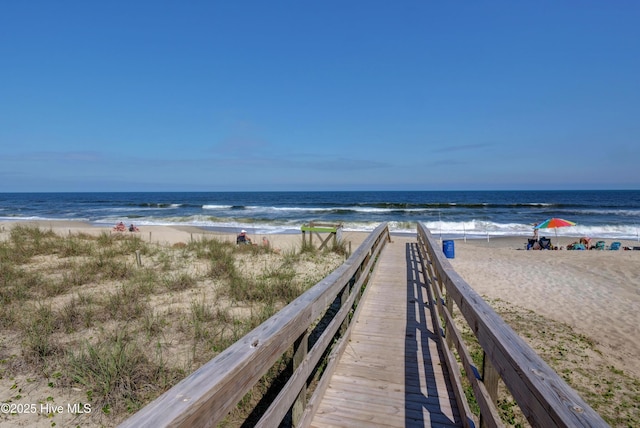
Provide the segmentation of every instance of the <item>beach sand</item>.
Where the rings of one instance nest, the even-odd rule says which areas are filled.
[[[187,243],[191,241],[206,238],[213,238],[235,242],[237,233],[228,233],[208,230],[192,226],[140,226],[138,232],[115,232],[112,227],[96,226],[80,221],[0,221],[0,240],[5,239],[9,236],[11,228],[17,225],[36,227],[46,230],[51,230],[62,236],[81,233],[98,236],[103,233],[128,235],[134,234],[140,237],[143,241],[172,245],[179,243]],[[247,234],[254,244],[261,245],[265,237],[271,246],[282,251],[300,247],[302,240],[302,234],[252,234]],[[343,241],[351,244],[352,252],[356,249],[369,234],[361,232],[343,232],[342,237]],[[315,246],[319,245],[318,237],[314,237],[313,242]]]
[[[525,251],[526,237],[497,238],[469,240],[455,240],[455,257],[449,260],[456,271],[484,298],[490,301],[498,299],[507,304],[530,310],[546,318],[566,324],[595,343],[598,349],[610,364],[636,378],[640,378],[640,302],[640,251],[567,251]],[[193,227],[142,226],[138,232],[115,232],[109,227],[99,227],[81,222],[58,221],[18,222],[0,222],[0,240],[7,238],[15,224],[29,225],[52,230],[61,235],[83,233],[98,235],[105,233],[137,233],[144,240],[172,245],[213,236],[235,242],[235,233],[221,233]],[[267,238],[271,246],[282,251],[300,247],[302,234],[283,234],[279,235],[249,235],[254,242],[260,244],[263,237]],[[360,232],[344,232],[343,237],[353,252],[369,234]],[[558,244],[565,247],[579,238],[561,237]],[[640,242],[622,241],[623,246],[639,246]],[[614,240],[604,239],[608,244]]]
[[[492,238],[488,240],[455,240],[455,257],[449,260],[456,271],[485,299],[497,299],[532,311],[547,318],[566,324],[595,342],[600,351],[609,358],[616,367],[640,379],[640,264],[640,251],[595,251],[571,251],[567,250],[549,251],[524,251],[526,238],[512,238]],[[580,238],[560,237],[560,245],[565,246]],[[621,241],[623,246],[639,246],[637,241]],[[603,239],[609,244],[613,239]]]

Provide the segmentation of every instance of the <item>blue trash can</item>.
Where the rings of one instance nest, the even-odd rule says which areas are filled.
[[[455,256],[454,240],[444,240],[443,243],[443,251],[446,257],[452,260]]]

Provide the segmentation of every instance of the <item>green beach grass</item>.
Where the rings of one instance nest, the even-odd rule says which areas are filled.
[[[307,246],[280,252],[261,246],[241,246],[222,240],[204,238],[187,243],[164,245],[145,242],[137,236],[105,233],[96,236],[80,233],[62,237],[49,230],[17,224],[0,246],[0,403],[34,403],[39,406],[65,405],[70,402],[90,405],[91,412],[87,414],[50,413],[1,415],[1,419],[28,426],[42,418],[50,419],[51,426],[115,426],[268,318],[320,280],[344,261],[345,251],[341,244],[323,252]],[[259,400],[271,379],[265,379],[243,402],[230,421],[242,420]]]

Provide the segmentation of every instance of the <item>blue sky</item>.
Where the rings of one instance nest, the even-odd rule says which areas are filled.
[[[48,191],[379,190],[640,189],[640,3],[636,1],[321,1],[226,2],[218,1],[0,1],[0,192]]]

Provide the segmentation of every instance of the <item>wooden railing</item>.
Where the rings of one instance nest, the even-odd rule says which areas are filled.
[[[462,386],[459,359],[480,409],[480,425],[490,427],[502,426],[495,404],[497,399],[498,381],[502,380],[533,427],[607,427],[606,422],[534,352],[454,270],[442,250],[426,227],[419,223],[417,229],[419,249],[423,260],[423,270],[430,294],[434,321],[446,339],[443,344],[446,363],[454,380],[456,397],[462,411],[466,413],[467,421],[476,419],[471,415]],[[473,361],[453,318],[454,304],[477,339],[483,351],[483,361],[478,368]],[[458,355],[458,360],[451,351],[455,348]]]
[[[340,352],[346,345],[349,325],[379,253],[389,239],[388,225],[384,222],[373,232],[344,264],[276,314],[121,424],[120,427],[212,427],[218,425],[236,406],[243,397],[271,368],[286,352],[293,352],[293,372],[254,426],[278,426],[287,416],[296,427],[309,419],[320,395],[328,383],[328,375],[320,377],[313,392],[307,393],[307,383],[320,364],[323,368],[322,373],[329,374]]]

